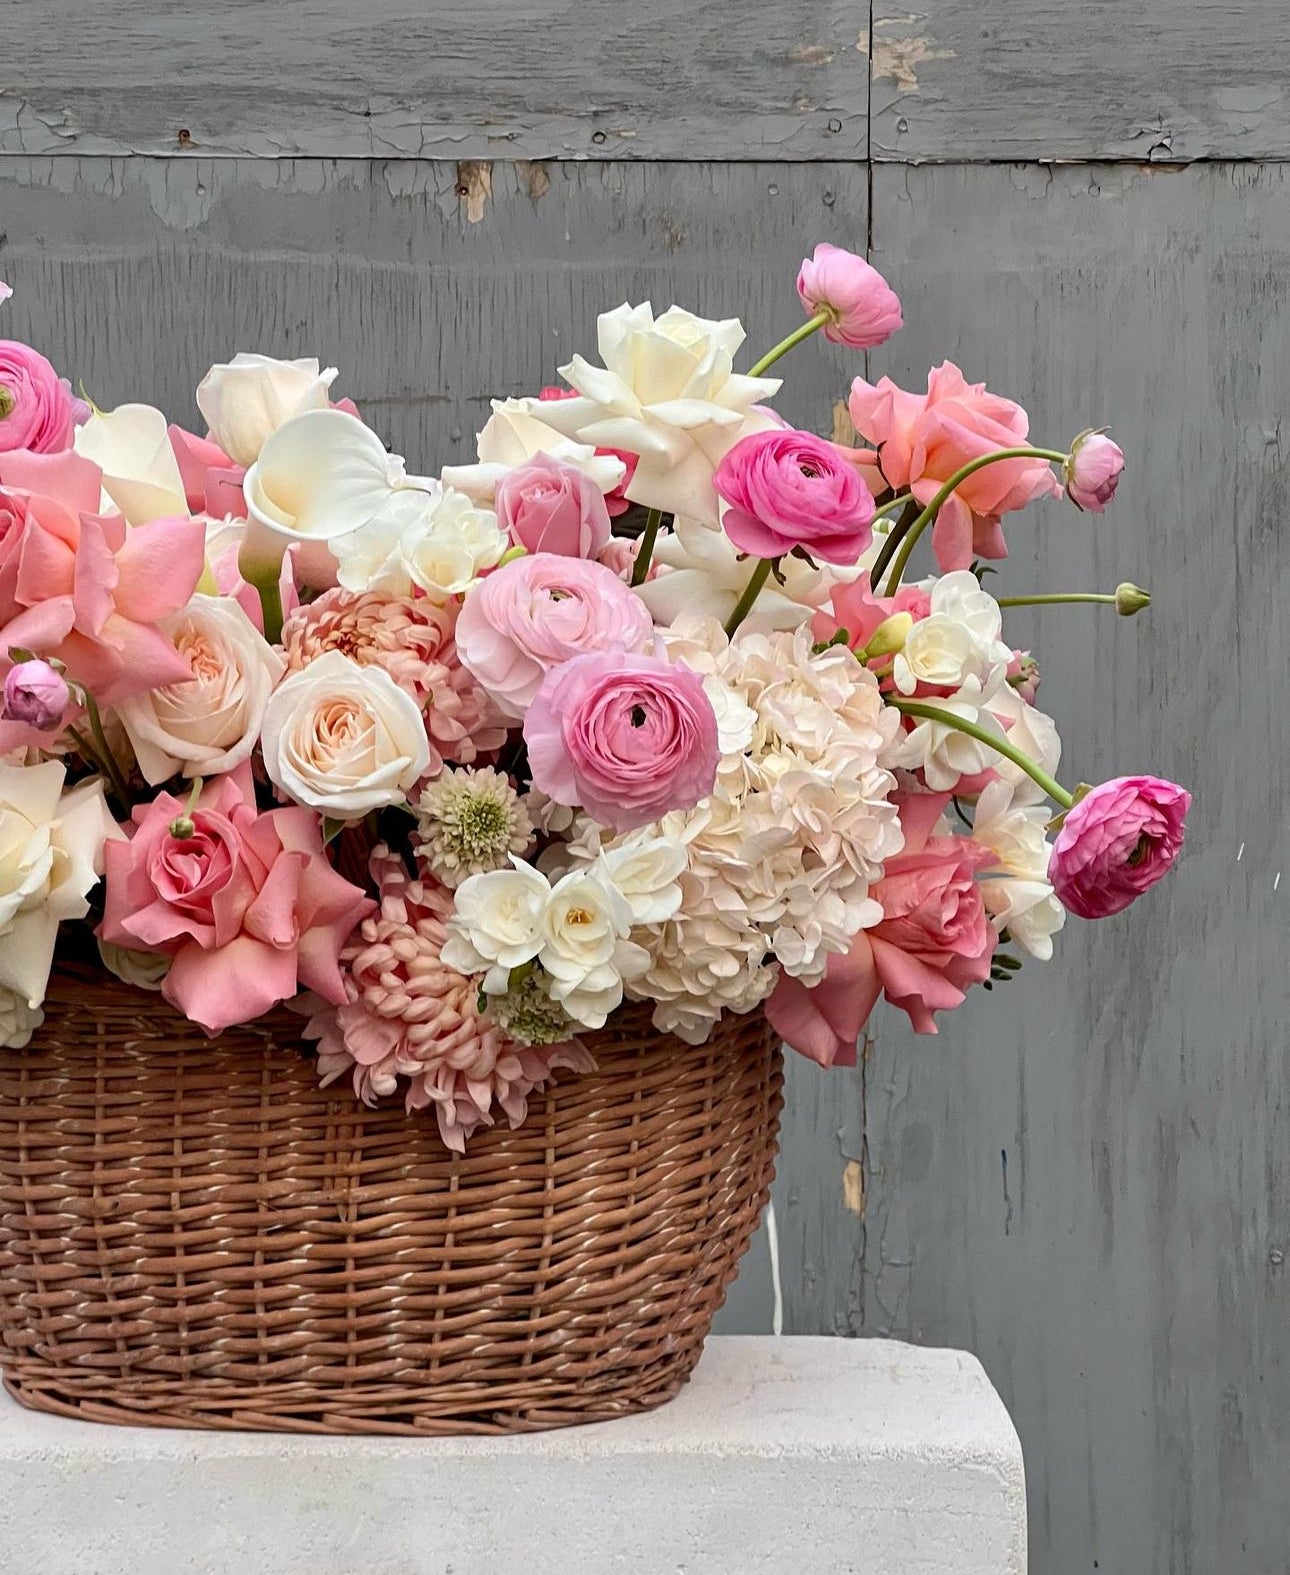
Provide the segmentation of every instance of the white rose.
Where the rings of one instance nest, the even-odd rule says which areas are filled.
[[[188,777],[224,774],[249,758],[258,739],[269,697],[285,670],[283,658],[267,643],[235,600],[198,594],[162,627],[195,674],[191,680],[138,694],[120,703],[116,710],[133,747],[146,782],[155,787],[178,772]]]
[[[123,836],[107,811],[101,779],[93,778],[64,793],[65,766],[57,760],[29,766],[0,766],[0,989],[14,992],[33,1010],[40,1006],[45,994],[58,926],[64,920],[83,918],[89,911],[87,896],[103,871],[103,844],[107,838]]]
[[[632,906],[615,886],[594,872],[576,870],[562,877],[552,889],[542,920],[542,945],[537,957],[549,980],[549,993],[575,1021],[590,1029],[600,1028],[622,1001],[624,980],[638,977],[649,966],[648,952],[627,939],[633,922]]]
[[[21,995],[5,987],[0,987],[0,1047],[15,1049],[25,1048],[43,1021],[44,1012],[37,1008],[33,1009]]]
[[[674,528],[658,537],[653,561],[669,570],[636,588],[657,623],[666,626],[687,615],[705,615],[723,623],[730,616],[747,585],[751,568],[722,529],[683,515],[674,520]],[[779,565],[785,582],[767,581],[744,625],[750,629],[787,630],[802,626],[828,599],[830,587],[839,576],[809,566],[800,559],[785,556]]]
[[[209,427],[211,437],[235,463],[247,468],[256,462],[267,439],[289,419],[305,411],[329,408],[329,389],[337,374],[336,367],[321,371],[317,358],[286,361],[251,353],[236,353],[231,363],[213,365],[196,390],[196,402]]]
[[[478,507],[466,494],[432,484],[433,491],[421,497],[420,506],[390,513],[334,543],[339,584],[354,595],[377,590],[389,596],[408,596],[418,589],[440,603],[471,588],[485,570],[496,566],[511,544],[492,511]]]
[[[159,992],[173,960],[167,955],[144,950],[127,948],[99,939],[97,945],[101,960],[108,971],[123,982],[151,992]]]
[[[262,733],[263,758],[269,778],[291,799],[337,821],[355,820],[378,808],[402,802],[429,766],[429,749],[422,713],[415,702],[381,667],[361,666],[335,650],[326,652],[301,671],[288,677],[273,694],[265,711]]]
[[[454,914],[440,955],[447,966],[465,975],[485,974],[483,988],[488,994],[503,995],[508,991],[510,971],[534,960],[543,943],[543,919],[552,889],[543,874],[516,858],[511,869],[480,873],[468,878],[454,893]]]
[[[169,435],[168,420],[161,411],[143,404],[126,404],[109,413],[96,411],[74,434],[74,451],[101,467],[103,491],[113,509],[121,511],[130,525],[141,525],[158,519],[189,514],[186,492]]]
[[[706,320],[674,306],[656,320],[650,303],[633,307],[625,304],[598,318],[598,343],[604,366],[599,369],[578,356],[559,372],[581,397],[567,400],[523,402],[528,413],[583,443],[606,448],[621,448],[640,457],[626,493],[634,501],[665,512],[695,517],[714,528],[719,522],[712,480],[718,462],[740,437],[775,426],[771,418],[752,409],[779,390],[779,379],[754,378],[733,372],[733,358],[745,336],[738,320]]]
[[[492,400],[492,414],[477,438],[478,464],[443,468],[441,476],[444,486],[466,493],[474,502],[492,508],[497,485],[508,471],[542,452],[584,472],[606,494],[620,486],[627,467],[613,455],[597,453],[593,446],[576,442],[533,413],[532,402],[515,399]],[[539,407],[551,402],[538,401]]]

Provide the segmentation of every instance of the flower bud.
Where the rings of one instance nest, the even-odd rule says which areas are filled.
[[[26,724],[41,731],[54,732],[60,727],[70,698],[68,687],[63,677],[46,661],[35,659],[13,665],[5,677],[2,714],[4,720]]]
[[[862,661],[901,652],[914,622],[912,615],[907,612],[898,612],[888,617],[877,627],[862,651],[857,653]]]
[[[170,836],[181,841],[191,840],[195,835],[195,825],[189,814],[185,813],[174,818],[169,824],[167,829]]]
[[[1125,617],[1132,616],[1148,607],[1152,600],[1148,592],[1130,582],[1123,582],[1116,587],[1115,596],[1115,607],[1118,614]]]
[[[1102,432],[1086,431],[1077,437],[1063,466],[1067,494],[1077,507],[1090,512],[1103,512],[1114,496],[1125,465],[1123,451]]]
[[[800,300],[808,313],[828,312],[830,320],[822,329],[827,340],[859,349],[875,348],[903,325],[900,301],[879,272],[860,256],[825,242],[816,246],[812,258],[803,261],[796,284]]]

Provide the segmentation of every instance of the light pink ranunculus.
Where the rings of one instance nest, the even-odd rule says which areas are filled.
[[[1077,507],[1090,512],[1103,512],[1114,496],[1125,465],[1124,455],[1119,446],[1103,433],[1094,431],[1083,434],[1076,439],[1064,469],[1067,494]]]
[[[318,816],[296,807],[257,813],[247,771],[242,783],[227,775],[208,782],[190,814],[185,801],[167,793],[134,809],[130,841],[106,843],[106,910],[97,934],[110,944],[167,955],[173,960],[161,987],[164,998],[211,1034],[253,1019],[307,988],[336,1005],[347,997],[338,959],[342,945],[375,904],[333,869],[325,855]],[[193,835],[176,836],[171,824],[188,819]]]
[[[42,732],[56,732],[61,726],[70,701],[69,689],[63,677],[45,661],[38,659],[16,664],[4,675],[2,720],[20,723]]]
[[[1113,779],[1093,788],[1067,812],[1055,839],[1049,865],[1049,878],[1060,901],[1070,912],[1087,919],[1105,918],[1126,908],[1167,873],[1182,848],[1191,795],[1179,785],[1155,777],[1138,775]]]
[[[646,824],[673,810],[691,808],[713,791],[719,755],[716,713],[699,677],[688,668],[649,656],[612,652],[580,656],[548,674],[525,716],[524,731],[534,786],[560,805],[580,805],[599,823],[619,833]]]
[[[920,503],[928,504],[944,482],[967,463],[991,452],[1027,445],[1028,416],[1014,401],[989,393],[983,384],[968,384],[957,366],[947,361],[929,373],[926,395],[907,393],[885,377],[875,386],[858,377],[852,385],[848,409],[858,432],[879,449],[882,472],[895,491],[910,490]],[[1001,558],[1008,553],[1000,526],[1001,515],[1021,508],[1038,497],[1056,495],[1060,489],[1049,463],[1041,459],[1018,458],[990,463],[965,480],[942,507],[933,528],[933,547],[940,567],[946,572],[969,567],[974,557]]]
[[[823,241],[815,246],[813,256],[802,263],[797,280],[797,292],[807,313],[812,316],[823,310],[830,312],[830,320],[822,329],[829,341],[858,349],[868,349],[882,344],[903,325],[900,301],[881,274],[861,256]]]
[[[497,485],[494,505],[500,527],[509,532],[512,542],[531,554],[546,553],[582,559],[597,558],[611,537],[610,518],[602,491],[584,471],[541,452],[525,463],[512,469]]]
[[[810,433],[788,428],[752,434],[733,445],[715,470],[714,485],[727,506],[722,516],[723,529],[737,548],[758,558],[777,558],[799,547],[814,558],[841,565],[854,565],[871,542],[875,502],[857,467],[833,444]]]
[[[61,452],[71,447],[75,428],[75,403],[68,384],[60,378],[51,363],[36,350],[18,341],[0,340],[0,453],[21,450],[43,453]]]
[[[549,671],[577,656],[602,651],[646,652],[655,648],[654,626],[646,605],[608,568],[591,561],[540,553],[520,558],[489,574],[467,594],[456,625],[455,640],[461,661],[511,720],[521,719]]]

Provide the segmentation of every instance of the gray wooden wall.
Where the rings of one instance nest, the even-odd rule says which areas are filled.
[[[18,287],[0,329],[39,342],[105,405],[139,396],[191,417],[194,377],[233,348],[319,354],[344,368],[339,386],[419,465],[462,455],[491,395],[532,390],[575,348],[590,348],[595,310],[628,296],[742,316],[761,345],[799,320],[791,282],[801,253],[817,238],[869,249],[903,296],[909,326],[870,366],[912,380],[943,355],[1026,403],[1047,442],[1110,421],[1131,462],[1114,511],[1100,520],[1053,504],[1013,524],[1008,589],[1150,584],[1156,606],[1133,624],[1070,608],[1011,625],[1038,649],[1074,780],[1146,768],[1190,783],[1196,795],[1188,854],[1172,881],[1128,916],[1067,930],[1057,961],[967,1005],[932,1041],[883,1016],[861,1071],[824,1076],[797,1065],[776,1200],[788,1331],[891,1335],[976,1350],[1017,1418],[1029,1468],[1034,1569],[1042,1575],[1281,1575],[1290,1565],[1290,1084],[1287,1056],[1290,848],[1286,827],[1286,452],[1290,444],[1290,15],[1282,0],[1045,3],[1041,0],[925,0],[916,15],[886,1],[582,0],[234,0],[196,9],[147,0],[5,0],[0,10],[0,275]],[[792,361],[785,413],[828,430],[855,362],[814,343]],[[727,1328],[769,1329],[771,1287],[763,1237],[726,1312]]]

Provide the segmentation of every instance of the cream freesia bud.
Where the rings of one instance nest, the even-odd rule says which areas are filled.
[[[912,615],[907,612],[900,612],[890,616],[879,625],[862,651],[857,653],[862,661],[887,655],[893,655],[901,651],[914,622]]]
[[[1132,616],[1148,607],[1151,602],[1151,596],[1147,591],[1130,582],[1123,582],[1117,586],[1115,593],[1115,607],[1118,614],[1125,617]]]

